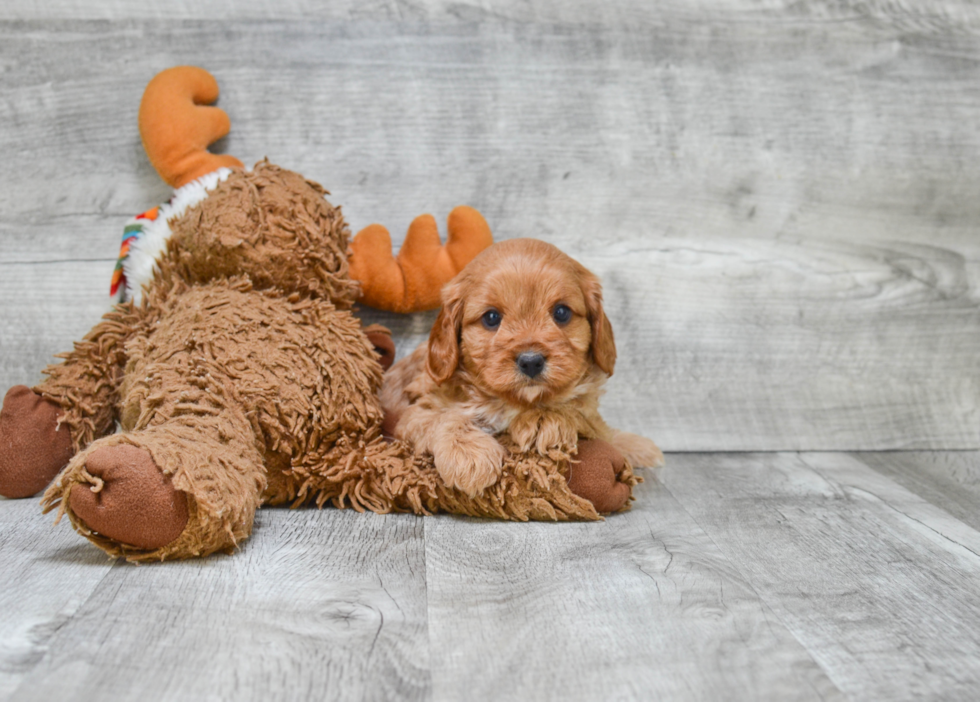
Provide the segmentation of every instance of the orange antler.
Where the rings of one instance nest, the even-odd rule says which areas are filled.
[[[211,154],[207,149],[208,145],[226,135],[230,129],[230,120],[224,111],[216,107],[209,107],[218,97],[218,85],[213,76],[203,69],[189,66],[182,66],[165,70],[155,76],[146,87],[139,111],[139,127],[144,147],[151,163],[164,181],[176,188],[222,167],[242,167],[242,163],[232,156]]]
[[[381,225],[373,224],[359,232],[351,243],[350,276],[361,283],[361,302],[372,307],[402,313],[433,309],[440,305],[440,291],[443,285],[454,277],[473,258],[492,243],[492,235],[488,225],[480,213],[471,207],[458,206],[450,214],[448,220],[448,239],[445,247],[441,243],[436,223],[432,215],[421,215],[412,222],[397,258],[393,258],[391,239],[387,230]]]

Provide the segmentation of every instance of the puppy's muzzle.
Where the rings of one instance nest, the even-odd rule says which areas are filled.
[[[516,362],[519,369],[522,374],[532,379],[541,374],[545,367],[546,363],[546,359],[543,354],[536,352],[523,352],[517,358]]]

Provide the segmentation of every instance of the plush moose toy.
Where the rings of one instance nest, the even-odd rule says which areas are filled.
[[[250,534],[256,508],[263,504],[325,504],[374,511],[449,512],[510,519],[593,519],[626,506],[636,479],[614,448],[600,441],[581,441],[576,456],[549,457],[512,452],[501,481],[474,499],[443,485],[428,456],[416,455],[405,442],[385,440],[379,394],[383,370],[395,357],[390,334],[378,327],[364,329],[351,311],[355,301],[402,313],[438,306],[439,288],[491,241],[490,229],[476,210],[460,206],[449,216],[447,245],[441,245],[434,220],[426,214],[413,222],[397,260],[392,256],[390,236],[375,224],[352,240],[339,208],[329,204],[321,186],[263,160],[247,171],[236,158],[211,154],[205,148],[231,128],[225,112],[211,106],[219,92],[212,76],[199,68],[181,67],[159,73],[147,87],[140,110],[141,135],[152,165],[176,190],[170,202],[139,217],[128,228],[113,286],[124,298],[32,389],[20,385],[7,392],[0,417],[0,495],[30,497],[50,483],[43,500],[45,509],[67,514],[74,528],[111,555],[138,561],[193,557],[231,549]]]

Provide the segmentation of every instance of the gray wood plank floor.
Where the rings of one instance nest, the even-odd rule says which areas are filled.
[[[334,510],[261,510],[254,536],[235,554],[198,561],[138,566],[110,562],[63,524],[54,528],[33,501],[0,501],[0,700],[394,699],[456,700],[594,699],[977,699],[980,678],[980,530],[948,511],[966,507],[967,497],[949,495],[949,486],[972,483],[980,465],[980,453],[962,454],[672,454],[659,476],[647,475],[631,511],[596,524],[511,524],[451,517],[382,516]],[[915,484],[907,487],[892,476],[917,467]]]

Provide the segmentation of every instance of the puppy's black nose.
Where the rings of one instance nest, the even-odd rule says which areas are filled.
[[[541,353],[533,352],[524,352],[519,355],[517,359],[517,364],[521,372],[530,378],[534,378],[542,372],[546,363],[546,359]]]

